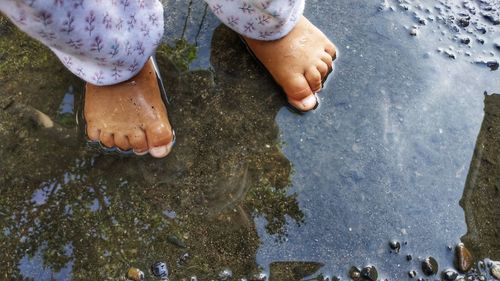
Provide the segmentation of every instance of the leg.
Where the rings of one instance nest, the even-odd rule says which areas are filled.
[[[331,69],[336,53],[335,47],[331,41],[302,15],[305,0],[237,0],[233,1],[217,0],[206,0],[213,11],[224,23],[242,35],[250,48],[269,71],[276,81],[284,90],[291,105],[302,111],[312,110],[316,105],[315,93],[321,90],[322,82]]]
[[[148,77],[155,74],[147,60],[153,54],[163,35],[163,8],[158,0],[118,1],[101,1],[97,4],[81,0],[64,1],[60,0],[46,1],[5,0],[0,2],[0,10],[5,14],[21,29],[50,48],[68,69],[87,82],[84,113],[87,123],[87,132],[90,139],[100,141],[107,146],[117,146],[122,149],[133,149],[139,152],[149,151],[153,156],[164,157],[173,138],[165,107],[162,102],[156,79]],[[140,106],[136,106],[135,101],[141,101]],[[132,81],[136,87],[130,87]],[[136,130],[131,130],[132,125]]]

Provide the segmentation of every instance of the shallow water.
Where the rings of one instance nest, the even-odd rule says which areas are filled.
[[[168,263],[171,281],[197,276],[199,280],[224,279],[220,272],[230,269],[234,280],[264,274],[274,281],[327,278],[340,275],[344,281],[351,266],[375,265],[381,279],[406,280],[411,269],[423,277],[419,262],[428,256],[436,257],[440,270],[453,266],[453,252],[447,248],[463,240],[477,261],[488,257],[500,261],[498,166],[500,97],[500,72],[490,62],[498,62],[500,29],[494,22],[500,8],[497,1],[384,1],[309,0],[305,14],[336,43],[339,53],[334,72],[320,95],[321,106],[314,112],[299,116],[287,109],[278,87],[247,53],[235,34],[220,26],[202,2],[167,1],[167,21],[166,43],[157,54],[171,100],[169,113],[178,138],[174,153],[164,160],[106,155],[85,145],[81,125],[57,111],[71,85],[79,99],[83,84],[66,72],[45,49],[22,37],[22,47],[13,52],[8,43],[21,36],[1,22],[0,87],[0,158],[0,212],[2,279],[67,280],[118,280],[133,266],[142,269],[150,281],[149,266],[159,259]],[[56,122],[55,128],[45,128],[35,109],[45,113]],[[394,239],[402,244],[399,254],[391,252],[387,242]],[[469,16],[469,26],[457,20]],[[493,8],[483,14],[488,2]],[[465,45],[462,37],[471,38]]]

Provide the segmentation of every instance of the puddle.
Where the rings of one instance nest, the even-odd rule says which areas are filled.
[[[300,116],[287,110],[279,88],[251,57],[234,33],[219,25],[201,1],[165,1],[175,11],[166,15],[165,45],[160,47],[157,58],[171,99],[169,113],[177,135],[177,146],[167,159],[107,156],[85,145],[81,123],[75,125],[84,84],[67,72],[48,51],[11,28],[4,20],[0,21],[0,194],[0,258],[4,266],[0,279],[69,280],[123,280],[130,266],[143,270],[147,280],[153,280],[149,267],[157,261],[167,262],[170,280],[333,280],[334,275],[348,281],[349,268],[374,265],[380,280],[411,280],[408,272],[415,271],[415,280],[425,277],[420,263],[430,255],[437,260],[440,272],[453,266],[455,244],[463,241],[476,261],[500,259],[498,166],[499,140],[500,80],[493,62],[498,62],[498,2],[492,1],[351,1],[309,0],[305,14],[333,40],[340,51],[334,73],[320,95],[321,106],[314,112]],[[487,263],[479,272],[491,280]],[[390,248],[389,241],[399,241],[399,251]]]

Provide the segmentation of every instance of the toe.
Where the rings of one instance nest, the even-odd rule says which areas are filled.
[[[166,156],[170,151],[169,145],[172,146],[173,137],[172,132],[170,126],[160,123],[162,124],[150,126],[146,131],[147,140],[149,148],[150,154],[154,157],[160,158]]]
[[[291,99],[299,101],[313,94],[313,93],[309,85],[308,81],[303,74],[297,74],[286,81],[286,83],[282,86],[288,98]]]
[[[156,158],[162,158],[167,156],[170,152],[173,146],[173,145],[172,141],[170,144],[163,146],[155,147],[150,149],[149,151],[150,155]]]
[[[328,42],[325,47],[325,52],[327,52],[332,58],[334,61],[336,58],[336,48],[334,44],[330,42]]]
[[[105,146],[109,148],[113,147],[115,145],[114,140],[113,134],[111,133],[105,132],[101,132],[99,139],[101,143]]]
[[[321,88],[322,77],[322,73],[320,71],[317,67],[312,67],[305,72],[305,78],[307,79],[310,89],[314,92],[318,92]]]
[[[311,93],[311,95],[301,100],[288,99],[289,104],[301,111],[305,112],[308,111],[312,110],[316,108],[318,104],[318,102],[315,95]]]
[[[128,138],[130,145],[133,149],[136,154],[142,154],[147,153],[148,149],[148,145],[146,137],[146,134],[141,130],[137,130],[132,133],[128,135]]]
[[[283,85],[289,104],[301,111],[308,111],[313,109],[316,107],[317,101],[315,96],[309,85],[309,83],[305,76],[300,74],[293,77],[287,81],[287,84]],[[319,80],[321,83],[320,73],[316,69],[316,80],[319,76]]]
[[[321,75],[321,80],[328,75],[328,73],[330,69],[328,65],[322,61],[318,63],[316,67],[319,72]]]
[[[115,134],[114,139],[115,145],[122,150],[127,150],[131,149],[131,146],[128,140],[127,136],[126,136],[122,134]]]
[[[333,67],[333,59],[331,55],[325,52],[322,52],[321,57],[321,59],[329,68],[330,71]]]
[[[87,136],[89,140],[94,141],[99,141],[100,135],[100,130],[96,127],[90,126],[88,125],[86,129],[87,133]]]

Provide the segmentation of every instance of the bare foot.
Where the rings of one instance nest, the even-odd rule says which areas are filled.
[[[160,158],[167,156],[171,149],[173,138],[172,130],[167,116],[167,112],[161,95],[152,61],[150,59],[140,72],[134,77],[129,80],[119,84],[108,86],[97,86],[87,83],[86,88],[84,113],[87,124],[87,135],[90,140],[99,141],[107,147],[117,147],[123,150],[133,149],[136,154],[142,155],[148,152],[154,157]]]
[[[316,107],[317,102],[314,93],[321,90],[323,80],[328,74],[332,68],[334,60],[336,56],[336,49],[333,43],[317,28],[304,17],[302,17],[299,22],[289,34],[282,38],[274,41],[261,41],[249,38],[245,38],[246,42],[257,58],[261,61],[271,74],[275,80],[284,90],[291,105],[302,111],[308,111]]]

